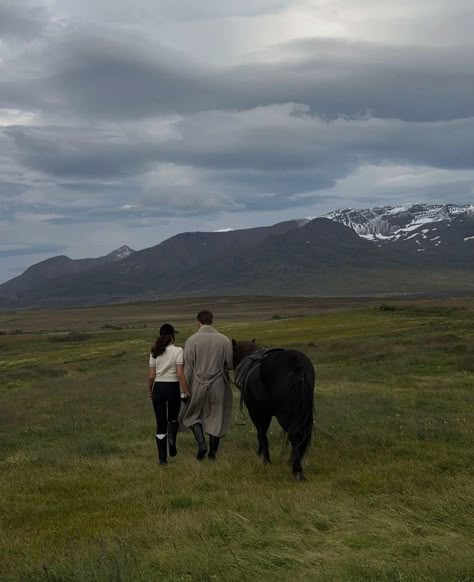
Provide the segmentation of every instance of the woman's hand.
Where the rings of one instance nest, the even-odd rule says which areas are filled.
[[[147,381],[148,388],[149,398],[152,399],[154,382],[155,382],[156,369],[154,367],[150,367],[149,369],[149,373]]]
[[[176,366],[177,374],[180,386],[181,399],[185,404],[190,397],[189,389],[184,372],[184,364],[177,364]]]

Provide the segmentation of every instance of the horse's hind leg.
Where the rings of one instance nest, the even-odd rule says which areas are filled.
[[[301,435],[289,435],[289,439],[292,446],[292,452],[291,457],[293,474],[296,479],[300,481],[305,480],[305,476],[303,471],[302,462],[303,457],[308,447],[309,443],[309,438],[301,438]]]

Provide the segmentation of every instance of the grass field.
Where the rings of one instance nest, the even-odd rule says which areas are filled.
[[[168,581],[259,580],[398,581],[474,581],[474,397],[474,299],[401,301],[382,300],[240,299],[212,299],[218,329],[239,340],[255,337],[260,344],[300,348],[311,357],[317,369],[315,440],[305,465],[308,482],[293,482],[278,426],[272,425],[270,437],[274,464],[264,467],[255,453],[255,433],[251,424],[234,424],[215,463],[195,461],[192,434],[179,435],[179,455],[165,467],[157,466],[154,439],[154,418],[146,387],[148,350],[159,324],[168,319],[178,327],[180,345],[194,329],[194,315],[206,302],[197,300],[58,311],[0,313],[0,579],[10,581]]]

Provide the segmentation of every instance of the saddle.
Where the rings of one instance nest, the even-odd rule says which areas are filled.
[[[245,357],[235,369],[234,379],[234,383],[239,389],[242,395],[242,399],[244,399],[247,392],[248,383],[249,379],[253,372],[260,368],[261,362],[272,353],[283,350],[283,348],[260,348],[248,356]]]

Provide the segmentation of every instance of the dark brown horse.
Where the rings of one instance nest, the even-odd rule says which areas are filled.
[[[299,351],[286,349],[259,349],[254,340],[241,342],[233,341],[233,360],[235,375],[235,382],[241,391],[243,401],[257,430],[258,446],[257,453],[263,457],[264,464],[270,462],[269,444],[267,434],[272,419],[274,415],[283,429],[292,448],[291,459],[293,474],[297,480],[304,480],[302,461],[311,441],[313,429],[313,416],[315,371],[312,363],[306,355]]]

